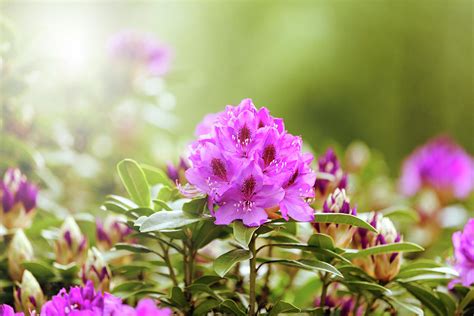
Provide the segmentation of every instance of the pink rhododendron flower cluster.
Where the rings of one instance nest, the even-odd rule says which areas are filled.
[[[455,269],[459,272],[460,278],[459,280],[455,280],[453,284],[456,283],[461,283],[466,286],[474,285],[474,218],[471,218],[467,223],[462,231],[455,232],[452,237],[454,247],[455,263]]]
[[[267,211],[279,208],[282,217],[288,220],[290,217],[298,221],[313,221],[314,213],[307,201],[315,196],[313,186],[317,176],[309,166],[314,156],[302,152],[302,139],[286,131],[282,119],[272,117],[266,108],[257,109],[250,99],[245,99],[237,106],[227,106],[225,110],[214,117],[207,117],[207,126],[200,125],[198,131],[199,137],[191,146],[190,160],[193,165],[185,172],[188,181],[209,196],[210,205],[218,207],[213,212],[216,219],[215,223],[225,225],[235,220],[242,220],[246,226],[259,226],[269,218]]]
[[[432,188],[438,195],[443,202],[447,202],[452,198],[464,199],[474,190],[474,162],[472,157],[462,148],[455,143],[448,137],[439,137],[430,141],[425,145],[417,149],[404,161],[400,183],[400,189],[402,193],[408,196],[412,196],[424,187]]]

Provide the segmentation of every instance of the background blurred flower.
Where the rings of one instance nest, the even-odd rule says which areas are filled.
[[[82,265],[86,258],[87,254],[88,245],[86,236],[82,234],[81,230],[72,216],[68,216],[65,220],[63,224],[60,229],[58,238],[55,242],[55,246],[54,248],[57,262],[64,265],[74,262],[76,262],[79,266]]]
[[[465,286],[469,286],[474,284],[474,218],[470,218],[462,231],[455,232],[452,237],[452,241],[453,241],[455,261],[454,262],[456,270],[460,273],[460,280],[456,280],[451,284],[461,283]]]
[[[399,184],[400,191],[407,196],[412,196],[419,192],[424,187],[430,188],[436,192],[440,200],[444,204],[450,202],[453,198],[462,199],[466,198],[474,188],[474,162],[472,157],[462,148],[448,137],[438,137],[431,140],[426,144],[414,151],[405,161],[402,168],[402,173]]]
[[[109,289],[111,277],[111,272],[109,268],[102,255],[97,248],[93,247],[88,251],[88,255],[86,261],[81,268],[80,277],[85,286],[89,280],[93,282],[95,289],[104,292],[108,291]]]
[[[96,243],[98,248],[103,251],[109,250],[111,248],[118,242],[126,242],[128,236],[134,231],[128,227],[125,217],[116,215],[109,215],[103,220],[97,219],[96,224]]]
[[[38,190],[36,186],[27,181],[27,177],[23,175],[19,169],[11,168],[6,171],[2,182],[0,182],[0,195],[1,201],[0,210],[0,221],[7,229],[18,228],[25,228],[30,226],[36,205],[36,202]]]
[[[20,286],[14,290],[15,307],[17,311],[23,311],[25,315],[29,315],[32,311],[31,315],[35,315],[34,312],[39,312],[41,307],[44,302],[44,295],[42,290],[38,282],[31,272],[26,269],[23,274],[22,280]]]
[[[130,30],[124,30],[113,35],[109,40],[108,46],[110,54],[117,59],[126,63],[133,67],[143,68],[151,74],[151,75],[158,76],[164,75],[169,70],[172,54],[170,47],[158,42],[153,35]]]
[[[15,233],[13,237],[9,246],[7,255],[8,261],[8,271],[11,278],[15,281],[21,281],[24,270],[21,264],[32,260],[34,255],[33,248],[30,242],[22,230],[18,229]]]

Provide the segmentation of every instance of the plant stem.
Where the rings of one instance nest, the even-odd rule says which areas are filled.
[[[256,239],[256,235],[254,234],[251,239],[249,246],[249,249],[252,255],[252,257],[250,260],[250,273],[249,304],[249,308],[248,315],[251,316],[257,315],[255,314],[256,296],[256,249],[255,245]]]
[[[326,301],[327,291],[329,284],[328,279],[330,275],[328,274],[330,273],[324,273],[321,278],[322,282],[322,289],[320,301],[320,307],[325,307]]]
[[[375,296],[367,305],[366,311],[365,311],[364,315],[366,316],[370,315],[371,309],[375,302],[376,302],[377,298]]]
[[[178,286],[178,282],[173,268],[171,264],[171,261],[169,255],[169,247],[166,247],[159,243],[161,248],[163,251],[163,259],[169,270],[169,274],[171,279],[173,282],[174,286]]]

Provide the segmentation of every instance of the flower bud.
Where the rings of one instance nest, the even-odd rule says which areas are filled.
[[[346,151],[345,156],[345,166],[348,172],[357,172],[366,166],[370,158],[370,151],[368,147],[364,142],[357,141],[350,144]]]
[[[30,226],[35,212],[36,202],[38,190],[36,186],[28,182],[26,178],[19,169],[9,168],[5,174],[3,181],[0,182],[0,197],[1,201],[0,206],[0,223],[8,229],[21,228],[26,228]]]
[[[331,178],[322,177],[318,175],[314,185],[315,190],[318,195],[324,197],[329,193],[333,191],[337,188],[342,189],[347,189],[347,174],[344,173],[340,166],[339,160],[332,149],[328,149],[326,153],[318,159],[318,172],[327,174],[325,175]]]
[[[61,264],[65,265],[74,262],[76,262],[79,266],[83,264],[87,255],[87,250],[88,246],[87,239],[81,232],[79,227],[73,217],[68,217],[66,219],[61,227],[58,238],[55,242],[55,247],[56,261]]]
[[[83,265],[80,272],[80,276],[85,286],[88,280],[92,281],[96,290],[104,292],[110,291],[109,290],[111,275],[111,273],[109,268],[103,257],[97,248],[93,247],[93,248],[89,250],[86,262]]]
[[[167,174],[170,179],[175,183],[185,184],[187,181],[185,176],[185,172],[189,167],[189,163],[185,160],[182,158],[180,158],[180,163],[176,166],[171,163],[170,162],[167,166]]]
[[[39,312],[41,307],[44,302],[44,295],[42,290],[38,282],[31,272],[26,269],[23,274],[22,281],[19,288],[14,289],[14,293],[15,307],[17,311],[23,311],[27,315],[35,315],[35,312]]]
[[[114,215],[108,215],[103,222],[101,220],[97,220],[96,224],[97,244],[98,248],[103,251],[109,250],[111,248],[118,242],[123,242],[127,241],[127,237],[134,231],[127,225],[125,217]]]
[[[8,256],[8,271],[11,278],[15,281],[21,281],[24,269],[21,265],[24,262],[32,260],[34,255],[32,246],[30,242],[22,230],[18,229],[15,233],[10,243],[7,258]]]
[[[336,246],[344,248],[349,245],[357,228],[351,225],[330,223],[319,223],[317,222],[312,225],[319,233],[325,234],[331,236]],[[331,195],[329,195],[323,206],[323,213],[341,213],[355,215],[357,215],[356,208],[351,208],[349,199],[346,195],[345,190],[336,189]]]
[[[375,213],[369,217],[369,223],[378,230],[378,234],[374,233],[362,228],[358,228],[353,240],[353,246],[358,249],[363,249],[376,246],[400,242],[402,237],[397,232],[391,220],[382,216],[382,215]],[[386,253],[374,255],[367,258],[358,258],[354,260],[354,263],[363,269],[369,275],[383,282],[388,282],[394,278],[398,273],[400,269],[402,257],[400,253],[395,252],[393,253]]]

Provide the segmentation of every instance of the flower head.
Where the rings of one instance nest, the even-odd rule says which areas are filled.
[[[31,261],[34,255],[32,246],[30,242],[22,230],[18,229],[15,233],[10,243],[7,256],[8,260],[8,271],[11,278],[16,281],[21,281],[23,275],[24,269],[21,264],[24,262]]]
[[[25,270],[23,274],[22,281],[19,288],[14,289],[14,294],[15,306],[17,311],[23,311],[27,315],[34,311],[39,312],[40,309],[44,301],[44,295],[42,290],[36,278],[32,275],[30,271]]]
[[[121,216],[115,215],[109,215],[102,221],[98,219],[96,222],[96,229],[97,245],[99,249],[105,251],[111,249],[116,243],[121,242],[125,242],[133,231],[126,223],[126,218]]]
[[[405,161],[403,165],[401,178],[399,183],[400,191],[407,196],[412,196],[425,187],[429,188],[435,191],[442,202],[447,203],[453,198],[462,199],[466,198],[474,188],[474,165],[473,158],[449,138],[445,137],[439,137],[430,141],[423,146],[415,150]]]
[[[330,147],[318,160],[318,172],[325,173],[325,176],[317,178],[314,184],[315,190],[319,195],[324,197],[331,192],[337,188],[342,189],[347,189],[347,174],[344,173],[340,166],[340,163],[334,151]]]
[[[142,68],[148,71],[151,75],[160,76],[168,72],[172,56],[171,48],[157,41],[153,35],[129,30],[125,30],[115,34],[109,39],[109,50],[111,55],[116,58],[129,64],[133,67]]]
[[[0,208],[0,223],[9,229],[16,228],[26,228],[30,226],[32,218],[35,212],[36,202],[38,190],[36,186],[27,181],[26,177],[21,172],[19,169],[9,168],[5,174],[3,179],[0,183],[0,197],[1,201]]]
[[[326,234],[332,237],[336,246],[344,248],[348,246],[352,240],[352,238],[357,229],[351,225],[328,223],[320,223],[316,222],[312,224],[316,230],[320,233]],[[349,199],[346,195],[345,190],[336,189],[334,193],[330,194],[324,203],[323,208],[323,213],[341,213],[353,215],[357,215],[356,208],[351,208]]]
[[[367,221],[378,230],[378,233],[371,232],[363,228],[358,228],[353,237],[353,246],[357,249],[364,249],[375,246],[401,242],[402,240],[401,236],[397,232],[391,220],[377,213],[371,213]],[[354,259],[354,263],[362,268],[366,273],[380,281],[387,282],[393,279],[398,273],[400,269],[402,257],[400,253],[395,252],[373,255],[366,258],[362,258]]]
[[[110,286],[111,272],[108,266],[103,257],[97,248],[93,247],[88,251],[88,255],[85,263],[81,266],[80,277],[85,285],[90,279],[94,284],[95,288],[101,291],[108,291]]]
[[[174,164],[170,163],[168,164],[166,169],[168,177],[175,183],[179,183],[181,184],[186,183],[185,172],[189,167],[188,163],[185,159],[181,158],[180,159],[179,163],[176,167]]]
[[[68,264],[74,262],[76,262],[80,267],[86,259],[88,246],[87,239],[82,233],[79,227],[73,217],[67,217],[60,229],[58,238],[55,242],[55,247],[56,261],[61,264]]]
[[[452,237],[454,249],[455,261],[454,261],[456,270],[460,273],[460,280],[455,281],[455,284],[459,282],[468,287],[469,286],[474,284],[474,218],[470,218],[462,231],[455,232]]]
[[[24,316],[24,313],[21,312],[15,313],[14,309],[10,306],[6,304],[0,304],[0,316]]]
[[[315,175],[310,166],[312,155],[302,153],[302,139],[286,132],[282,119],[272,117],[266,108],[257,109],[250,99],[245,99],[237,106],[227,106],[225,111],[211,116],[207,116],[196,132],[199,137],[191,146],[189,159],[192,165],[186,172],[186,179],[203,193],[207,194],[210,200],[211,213],[216,217],[216,224],[228,224],[235,220],[242,220],[246,226],[257,226],[263,224],[269,217],[268,213],[280,210],[280,217],[302,221],[311,221],[314,217],[312,209],[307,202],[314,197],[313,185],[315,180]],[[214,205],[218,207],[216,211],[212,211]]]

